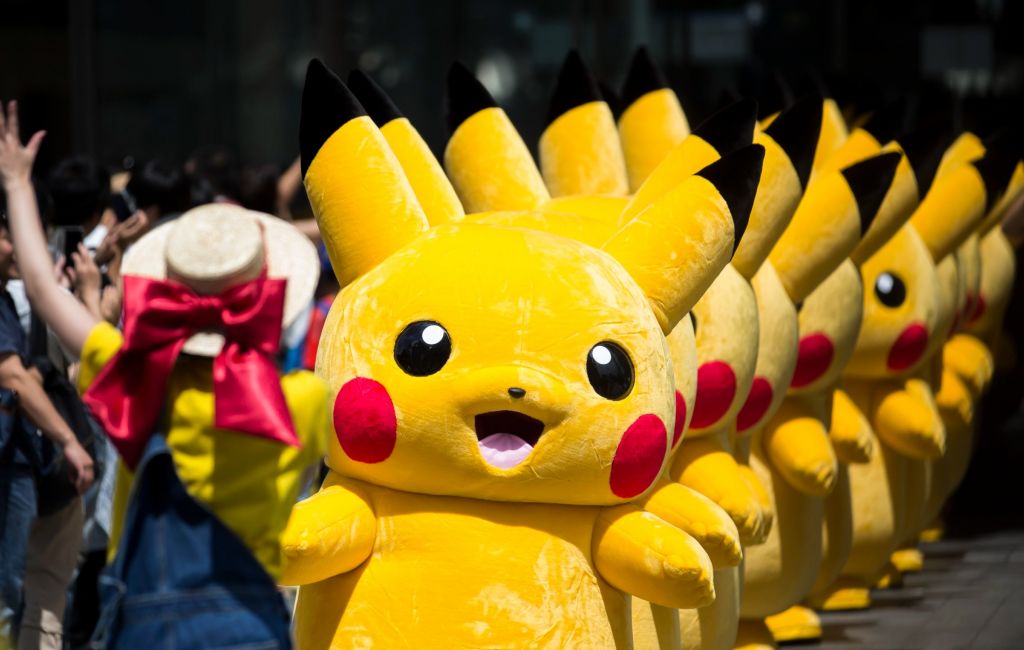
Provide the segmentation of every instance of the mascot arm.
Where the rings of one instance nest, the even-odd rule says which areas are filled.
[[[770,463],[793,488],[805,494],[813,496],[824,496],[830,493],[834,486],[838,470],[836,457],[827,431],[820,420],[802,409],[796,409],[791,404],[782,417],[778,413],[764,430],[763,449]]]
[[[331,485],[297,504],[293,509],[282,539],[285,563],[281,584],[300,585],[318,582],[353,569],[370,557],[376,538],[376,518],[368,502],[363,496],[340,485]]]
[[[653,603],[667,607],[685,609],[707,606],[714,601],[713,569],[711,560],[694,538],[651,513],[643,511],[630,503],[605,509],[596,520],[592,546],[593,559],[598,573],[613,587]]]
[[[874,401],[874,411],[871,418],[873,427],[880,439],[887,445],[905,456],[922,460],[935,459],[943,454],[945,446],[945,430],[937,410],[932,392],[926,383],[919,379],[911,379],[898,387],[885,389]]]
[[[973,398],[977,399],[990,383],[994,370],[994,363],[992,355],[984,344],[974,336],[963,334],[956,334],[943,346],[942,357],[944,367],[951,369],[970,390]]]
[[[665,481],[638,505],[695,538],[708,555],[716,569],[737,566],[742,558],[739,534],[733,520],[710,499],[690,488],[680,484]]]
[[[756,475],[753,469],[747,464],[740,462],[737,468],[747,487],[756,498],[761,506],[762,512],[762,527],[765,537],[770,532],[774,517],[774,506],[766,488]]]
[[[939,389],[935,396],[936,403],[943,417],[953,417],[957,423],[963,426],[969,426],[973,419],[974,398],[972,392],[957,373],[947,366],[943,367]]]
[[[848,464],[863,464],[870,460],[874,451],[874,436],[867,419],[844,390],[836,389],[833,394],[832,413],[829,435],[838,460]]]
[[[771,523],[771,516],[765,512],[762,502],[746,482],[734,457],[715,440],[705,437],[685,440],[677,452],[670,475],[674,480],[708,497],[726,512],[735,524],[744,545],[755,545],[763,542],[767,537]]]

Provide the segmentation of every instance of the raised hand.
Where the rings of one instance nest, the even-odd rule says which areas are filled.
[[[30,182],[32,167],[42,141],[45,135],[45,131],[38,131],[31,137],[27,145],[22,146],[20,138],[17,104],[13,99],[7,104],[6,116],[0,100],[0,181],[6,189],[21,183],[26,183]]]

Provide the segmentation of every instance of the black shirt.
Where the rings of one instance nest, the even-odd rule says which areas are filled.
[[[31,465],[36,455],[34,441],[37,436],[35,429],[19,412],[15,414],[0,413],[0,463],[6,464]],[[27,339],[19,319],[12,299],[6,290],[0,290],[0,357],[10,354],[17,354],[24,364],[28,354]]]

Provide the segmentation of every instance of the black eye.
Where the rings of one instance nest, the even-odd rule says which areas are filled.
[[[586,367],[589,381],[596,392],[603,397],[610,400],[616,400],[623,399],[631,390],[633,383],[633,367],[628,355],[620,346],[614,343],[605,341],[594,346],[588,354]]]
[[[900,306],[904,301],[906,297],[906,288],[903,282],[897,275],[887,272],[883,272],[877,278],[875,284],[875,293],[879,300],[886,306],[892,308]]]
[[[401,369],[408,374],[414,376],[426,376],[436,373],[445,365],[451,354],[451,339],[444,327],[433,321],[418,321],[407,326],[396,339],[394,351],[394,358]]]
[[[803,301],[802,301],[795,303],[795,311],[799,313],[802,309],[804,304]]]

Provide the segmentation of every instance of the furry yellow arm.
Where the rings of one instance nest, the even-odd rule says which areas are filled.
[[[765,429],[762,444],[769,461],[788,483],[801,492],[813,496],[826,496],[833,489],[838,471],[836,457],[823,422],[791,399],[787,401]]]
[[[753,545],[761,543],[765,540],[770,529],[771,517],[765,513],[762,503],[757,494],[750,488],[733,456],[716,440],[705,437],[684,441],[676,455],[670,475],[674,480],[701,493],[709,498],[725,511],[735,524],[744,545]]]
[[[710,558],[715,569],[737,566],[742,558],[742,549],[736,526],[726,513],[712,501],[703,495],[681,484],[666,481],[636,505],[652,513],[694,537]]]
[[[993,357],[985,345],[975,337],[967,334],[956,334],[943,346],[943,364],[957,376],[971,393],[972,399],[977,399],[987,388],[992,378],[994,367]]]
[[[296,504],[282,537],[282,544],[285,560],[281,583],[291,585],[300,585],[318,582],[353,569],[369,557],[376,539],[376,518],[364,496],[340,485],[330,485],[311,497]]]
[[[875,401],[874,411],[871,419],[875,431],[883,442],[904,455],[921,460],[939,458],[945,451],[945,430],[937,410],[931,390],[925,382],[919,379],[909,379],[904,384],[881,389],[883,393]]]
[[[833,394],[832,418],[829,432],[829,436],[836,454],[839,461],[847,463],[867,463],[871,458],[874,452],[874,437],[867,419],[855,405],[847,393],[841,389],[836,389]]]
[[[956,373],[947,366],[943,368],[939,390],[934,396],[944,422],[950,421],[962,426],[968,426],[973,419],[973,405],[974,399],[969,389]]]
[[[608,508],[597,518],[592,545],[592,552],[597,571],[612,587],[659,605],[677,608],[696,608],[710,605],[714,600],[713,570],[711,561],[697,542],[689,535],[654,515],[627,504]]]

